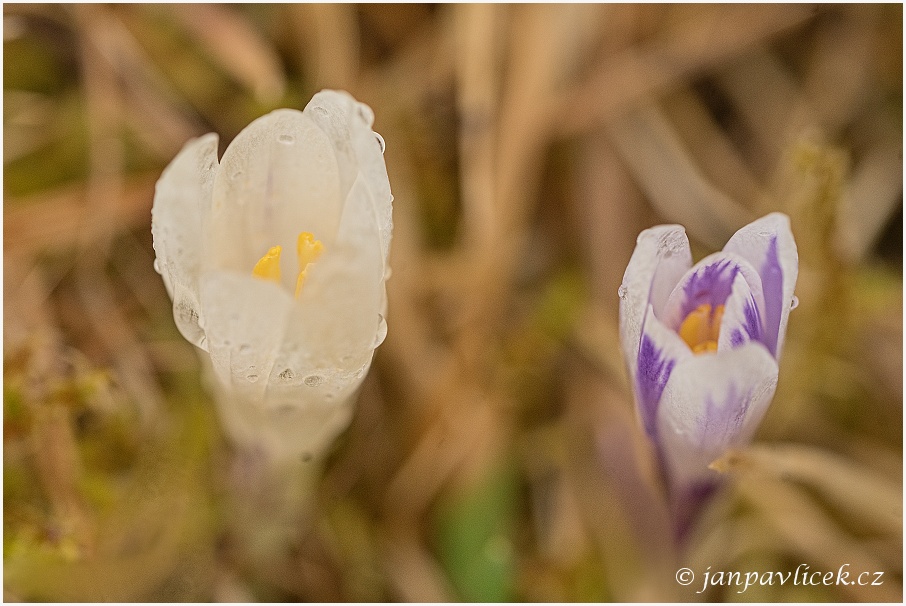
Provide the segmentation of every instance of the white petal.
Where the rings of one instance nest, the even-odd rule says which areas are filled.
[[[714,478],[714,473],[706,467],[729,448],[748,443],[761,421],[777,387],[778,364],[761,343],[750,342],[729,352],[691,356],[682,361],[674,368],[663,394],[658,412],[658,433],[661,446],[674,484],[688,485]]]
[[[361,178],[370,190],[376,219],[378,223],[385,270],[388,266],[389,249],[392,233],[392,196],[383,153],[383,142],[371,129],[373,120],[368,118],[374,115],[368,106],[356,102],[354,113],[350,128],[350,136],[357,156]],[[320,99],[321,92],[313,101]]]
[[[319,261],[311,266],[299,300],[293,307],[275,372],[283,374],[287,368],[294,379],[288,383],[300,381],[307,376],[321,377],[326,394],[362,380],[378,340],[384,294],[383,265],[378,225],[374,217],[370,193],[360,178],[353,186],[346,203],[338,237],[331,250],[326,251]]]
[[[781,213],[772,213],[740,229],[728,242],[723,250],[735,253],[748,260],[757,270],[762,280],[765,304],[765,313],[763,317],[765,328],[765,342],[770,352],[779,359],[784,339],[798,273],[798,254],[796,244],[791,231],[789,218]]]
[[[337,161],[336,144],[307,114],[294,110],[281,109],[255,120],[236,137],[225,152],[214,187],[211,220],[206,229],[207,261],[211,267],[250,273],[256,262],[273,246],[280,245],[284,251],[283,284],[291,292],[295,287],[295,252],[299,232],[309,231],[329,248],[333,243],[339,224],[345,194]]]
[[[648,312],[644,320],[641,342],[637,358],[637,371],[635,375],[634,386],[638,413],[646,432],[652,439],[656,439],[657,412],[662,398],[663,391],[673,370],[679,362],[693,355],[689,347],[676,332],[666,327],[654,314],[653,306],[649,305]]]
[[[680,278],[691,265],[691,252],[684,228],[677,225],[664,225],[645,230],[638,237],[636,247],[626,269],[620,291],[620,332],[622,349],[632,377],[636,375],[643,320],[650,304],[653,308],[655,315],[660,316],[668,296]]]
[[[275,283],[230,271],[212,270],[203,275],[200,286],[201,301],[204,312],[202,320],[207,339],[207,344],[216,375],[226,391],[242,397],[248,402],[263,405],[263,396],[286,329],[286,320],[294,300],[285,290]]]
[[[209,134],[188,142],[166,169],[157,183],[152,210],[152,234],[157,266],[173,302],[176,325],[185,338],[196,345],[201,345],[204,333],[198,326],[200,311],[198,288],[199,268],[202,255],[202,224],[210,206],[213,183],[217,168],[217,134]]]

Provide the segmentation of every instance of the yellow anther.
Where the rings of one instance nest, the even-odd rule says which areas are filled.
[[[717,351],[717,347],[721,323],[724,311],[724,305],[719,305],[712,311],[711,304],[702,304],[686,316],[679,329],[679,335],[689,346],[695,354]]]
[[[323,252],[324,247],[322,242],[318,240],[309,232],[303,232],[299,234],[297,244],[297,250],[299,265],[299,272],[296,285],[295,294],[295,298],[299,297],[306,277],[308,266],[312,263],[316,262]]]
[[[323,251],[323,245],[321,241],[315,239],[313,235],[309,232],[303,232],[298,235],[297,249],[300,271],[304,271],[308,264],[314,262],[319,258]]]
[[[279,283],[281,278],[280,265],[280,260],[281,248],[279,245],[271,248],[268,251],[255,265],[252,272],[253,276],[261,279],[273,281]]]

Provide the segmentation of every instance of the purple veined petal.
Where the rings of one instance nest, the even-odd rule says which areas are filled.
[[[683,360],[676,365],[663,392],[657,418],[660,445],[666,459],[671,482],[677,489],[714,479],[715,472],[708,469],[708,465],[728,449],[745,444],[752,438],[770,403],[776,388],[778,373],[777,362],[761,343],[752,341],[736,349],[721,353],[692,356]]]
[[[724,250],[738,255],[748,260],[757,270],[762,280],[765,304],[765,312],[763,318],[765,332],[763,341],[775,358],[779,358],[785,336],[787,323],[798,273],[798,252],[790,227],[789,217],[781,213],[772,213],[740,229],[728,242]]]
[[[631,377],[635,378],[639,355],[643,324],[650,305],[656,317],[660,314],[669,294],[679,279],[691,266],[692,262],[688,239],[682,226],[674,225],[662,225],[645,230],[639,235],[635,249],[625,272],[619,292],[620,300],[620,334],[624,357],[629,368]]]
[[[654,313],[653,306],[649,305],[647,314],[645,318],[637,360],[637,371],[634,382],[639,415],[646,433],[657,442],[657,416],[662,394],[668,382],[673,369],[681,361],[693,355],[689,348],[676,333],[663,325]]]
[[[726,303],[731,294],[736,277],[740,276],[744,279],[761,315],[764,308],[761,280],[757,272],[748,261],[737,255],[720,251],[703,259],[692,268],[681,278],[668,299],[661,317],[666,325],[677,331],[688,314],[704,304],[710,305],[713,309]]]
[[[764,330],[758,303],[746,279],[739,273],[734,279],[731,293],[726,302],[721,324],[718,342],[718,353],[739,347],[750,341],[762,341]]]

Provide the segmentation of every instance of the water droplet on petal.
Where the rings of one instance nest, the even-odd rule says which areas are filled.
[[[252,347],[248,344],[242,344],[239,348],[239,352],[242,354],[246,354],[250,352]]]
[[[249,382],[256,382],[259,378],[257,374],[250,374],[246,377]]]
[[[380,313],[378,317],[379,318],[378,323],[377,332],[375,338],[374,346],[375,348],[381,345],[385,339],[387,335],[387,324],[385,318]]]
[[[153,263],[153,267],[155,271],[159,274],[162,274],[162,270],[161,265],[159,259],[155,259]]]
[[[797,296],[793,295],[790,305],[790,309],[792,310],[797,308],[799,304],[799,300]]]
[[[294,374],[292,370],[288,368],[284,369],[279,375],[280,378],[286,381],[290,381],[294,378]]]
[[[621,285],[618,289],[618,295],[620,299],[625,299],[627,296],[628,290],[626,286],[621,284]]]
[[[386,147],[385,141],[380,134],[375,132],[374,134],[379,144],[382,155],[385,151]]]
[[[318,387],[324,382],[324,378],[318,375],[311,375],[306,377],[303,381],[306,386],[311,387]]]
[[[390,279],[393,273],[391,268],[387,267],[385,270],[383,278],[385,281]]]
[[[243,171],[241,169],[237,169],[231,176],[231,180],[235,180],[242,176],[243,175]]]
[[[290,134],[282,134],[277,137],[279,142],[285,145],[292,145],[295,141],[295,137]]]

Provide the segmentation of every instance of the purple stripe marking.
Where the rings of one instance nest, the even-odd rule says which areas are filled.
[[[645,430],[649,437],[656,441],[656,414],[662,394],[676,361],[665,356],[663,351],[658,348],[648,334],[643,334],[638,358],[637,381],[642,419]]]
[[[745,304],[743,311],[745,322],[740,328],[735,328],[731,335],[731,346],[735,348],[749,341],[762,341],[762,329],[760,315],[753,297],[750,295]]]
[[[736,385],[730,384],[724,405],[719,408],[709,394],[705,404],[705,414],[701,428],[701,442],[726,446],[730,445],[742,429],[743,421],[751,400],[750,394],[740,398]]]
[[[732,284],[736,274],[741,270],[737,264],[728,258],[703,267],[692,274],[683,288],[685,299],[683,303],[681,317],[683,318],[703,304],[710,304],[712,309],[719,305],[723,305],[732,292]]]
[[[764,263],[760,272],[765,302],[765,332],[762,341],[772,355],[776,358],[780,324],[784,304],[783,279],[783,271],[779,261],[777,237],[773,236],[769,243]]]

